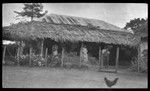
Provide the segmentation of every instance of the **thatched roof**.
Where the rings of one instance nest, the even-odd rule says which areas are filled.
[[[111,44],[127,45],[134,46],[139,42],[138,38],[134,38],[132,33],[119,31],[120,30],[116,27],[114,25],[111,30],[111,26],[111,25],[107,24],[109,26],[101,25],[100,24],[100,28],[98,27],[90,27],[82,25],[83,23],[79,24],[81,25],[70,24],[58,23],[54,23],[58,20],[55,20],[55,22],[49,22],[43,21],[45,22],[37,21],[22,23],[14,24],[4,29],[9,33],[11,33],[12,37],[16,39],[28,39],[45,38],[50,38],[56,41],[67,41],[65,40],[72,41],[79,41],[96,42],[101,42]],[[114,31],[112,30],[117,29],[118,29],[118,30]],[[106,29],[110,29],[109,31]],[[90,20],[91,19],[87,20],[90,21]],[[61,21],[63,21],[62,19]],[[5,34],[7,34],[6,32]],[[92,23],[92,20],[91,21]]]
[[[38,21],[42,21],[43,20],[50,23],[61,24],[77,25],[83,26],[87,26],[91,25],[97,27],[99,29],[107,30],[120,31],[129,32],[128,30],[122,29],[116,26],[109,23],[106,23],[105,21],[94,19],[85,18],[72,16],[63,15],[51,14],[50,15],[46,15],[43,17],[39,19],[38,20]]]

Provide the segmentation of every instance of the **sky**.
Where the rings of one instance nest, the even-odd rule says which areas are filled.
[[[102,20],[106,22],[117,26],[121,28],[125,27],[126,23],[130,21],[131,19],[138,18],[148,18],[148,4],[144,3],[43,3],[44,9],[43,7],[44,12],[46,10],[48,10],[48,14],[54,14],[67,15],[80,17],[97,19]],[[22,11],[24,6],[22,3],[6,3],[2,5],[2,22],[3,26],[7,26],[11,24],[12,23],[16,23],[20,21],[29,20],[26,18],[20,18],[18,19],[16,18],[17,14],[13,12],[16,11]]]

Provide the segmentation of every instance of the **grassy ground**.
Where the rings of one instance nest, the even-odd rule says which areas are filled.
[[[123,70],[120,70],[118,74],[110,73],[99,72],[89,71],[83,71],[75,69],[68,70],[64,69],[44,68],[39,68],[21,67],[7,66],[3,66],[2,73],[2,82],[3,88],[107,88],[107,87],[104,82],[104,78],[105,76],[109,78],[110,79],[114,79],[115,77],[119,77],[118,83],[112,88],[147,88],[148,84],[147,85],[148,78],[147,80],[147,75],[143,74],[135,73],[128,72]]]

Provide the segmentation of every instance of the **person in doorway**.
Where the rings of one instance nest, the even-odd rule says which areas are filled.
[[[59,46],[55,45],[52,47],[53,57],[54,59],[58,59],[58,47]]]
[[[110,52],[108,48],[102,50],[103,60],[105,64],[106,68],[108,68],[109,64],[109,58]]]

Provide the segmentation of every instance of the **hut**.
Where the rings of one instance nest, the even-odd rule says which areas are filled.
[[[119,46],[121,45],[133,47],[137,45],[139,42],[139,38],[134,37],[133,34],[124,29],[122,29],[118,27],[101,20],[94,19],[90,19],[78,17],[62,15],[52,14],[48,15],[47,15],[41,18],[36,21],[28,22],[20,22],[16,24],[13,24],[9,26],[5,27],[5,31],[3,31],[4,35],[9,35],[9,38],[16,40],[33,40],[40,39],[42,44],[45,39],[51,39],[58,42],[64,44],[62,43],[67,41],[74,42],[84,42],[97,43],[99,46],[99,60],[101,64],[101,68],[103,65],[103,60],[101,60],[101,45],[104,44],[114,45],[117,47],[116,56],[116,72],[117,70],[118,64],[119,50]],[[62,51],[62,55],[63,53],[65,51]],[[63,45],[62,48],[63,50]]]

